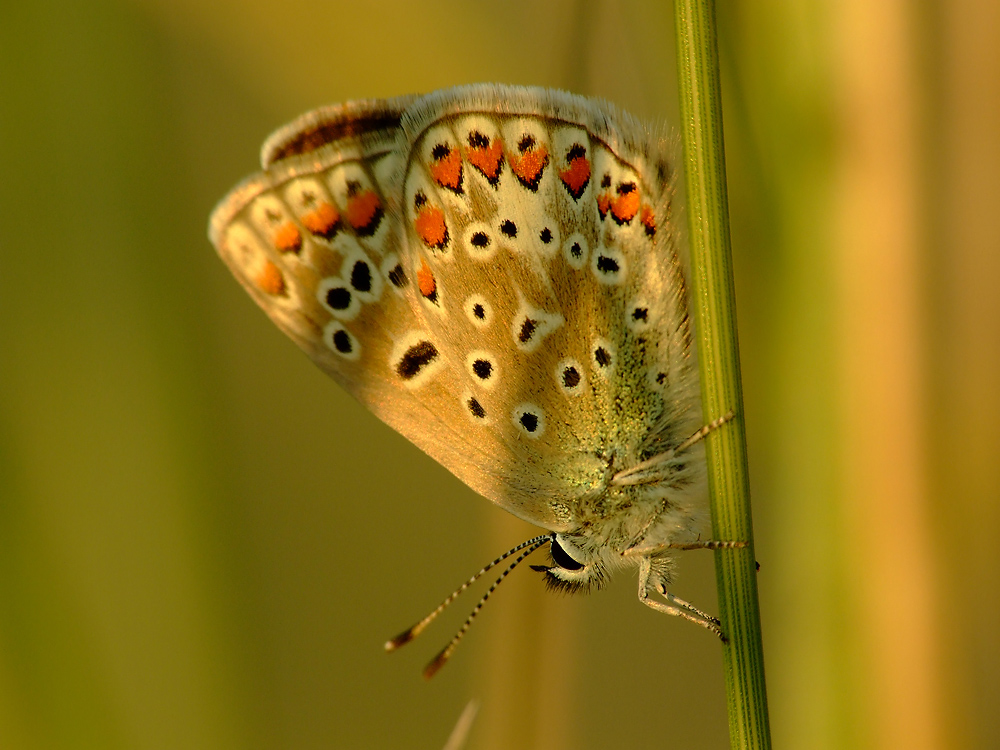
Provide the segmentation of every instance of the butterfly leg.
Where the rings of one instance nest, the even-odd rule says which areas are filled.
[[[703,549],[715,550],[746,547],[749,543],[742,541],[714,540],[698,540],[693,542],[685,543],[678,542],[662,543],[643,547],[641,542],[623,552],[622,557],[628,557],[637,555],[646,556],[668,549],[688,550]]]
[[[638,596],[642,603],[658,612],[681,617],[697,624],[716,634],[724,643],[728,641],[721,629],[720,622],[715,618],[703,612],[687,602],[667,592],[665,584],[651,581],[652,566],[649,557],[643,557],[640,562]],[[649,595],[652,587],[666,598],[666,603],[651,599]]]
[[[667,600],[671,604],[682,608],[712,623],[719,624],[719,620],[704,612],[688,602],[668,592],[661,585],[661,593]]]

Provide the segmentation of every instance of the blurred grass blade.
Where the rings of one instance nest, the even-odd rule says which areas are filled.
[[[479,709],[479,702],[473,698],[466,705],[444,747],[443,750],[463,750]]]

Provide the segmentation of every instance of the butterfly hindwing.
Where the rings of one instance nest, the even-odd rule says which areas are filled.
[[[683,285],[670,216],[671,190],[666,143],[611,107],[557,92],[477,85],[439,93],[414,102],[402,118],[409,150],[401,204],[405,263],[416,278],[420,313],[452,364],[453,383],[438,409],[501,462],[502,484],[476,487],[482,494],[519,516],[537,520],[543,508],[561,522],[577,522],[583,502],[605,488],[611,471],[676,442],[678,433],[698,427],[692,407],[695,390]],[[669,401],[662,397],[668,381],[672,387]]]

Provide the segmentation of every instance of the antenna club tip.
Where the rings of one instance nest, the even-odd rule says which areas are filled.
[[[413,640],[416,635],[414,628],[410,628],[397,636],[385,642],[384,647],[385,651],[391,653],[407,643]]]
[[[429,681],[448,661],[450,654],[450,649],[446,649],[440,653],[426,666],[422,673],[425,680]]]

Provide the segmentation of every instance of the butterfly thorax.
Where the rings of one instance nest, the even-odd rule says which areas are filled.
[[[653,576],[657,581],[668,582],[672,566],[668,544],[692,542],[697,538],[703,519],[704,478],[701,445],[695,445],[682,454],[657,465],[635,483],[619,486],[608,480],[601,488],[579,498],[572,506],[573,526],[553,536],[552,565],[545,567],[547,583],[560,589],[578,591],[599,588],[614,570],[637,565],[644,556],[651,561]],[[615,471],[611,477],[624,473]]]

